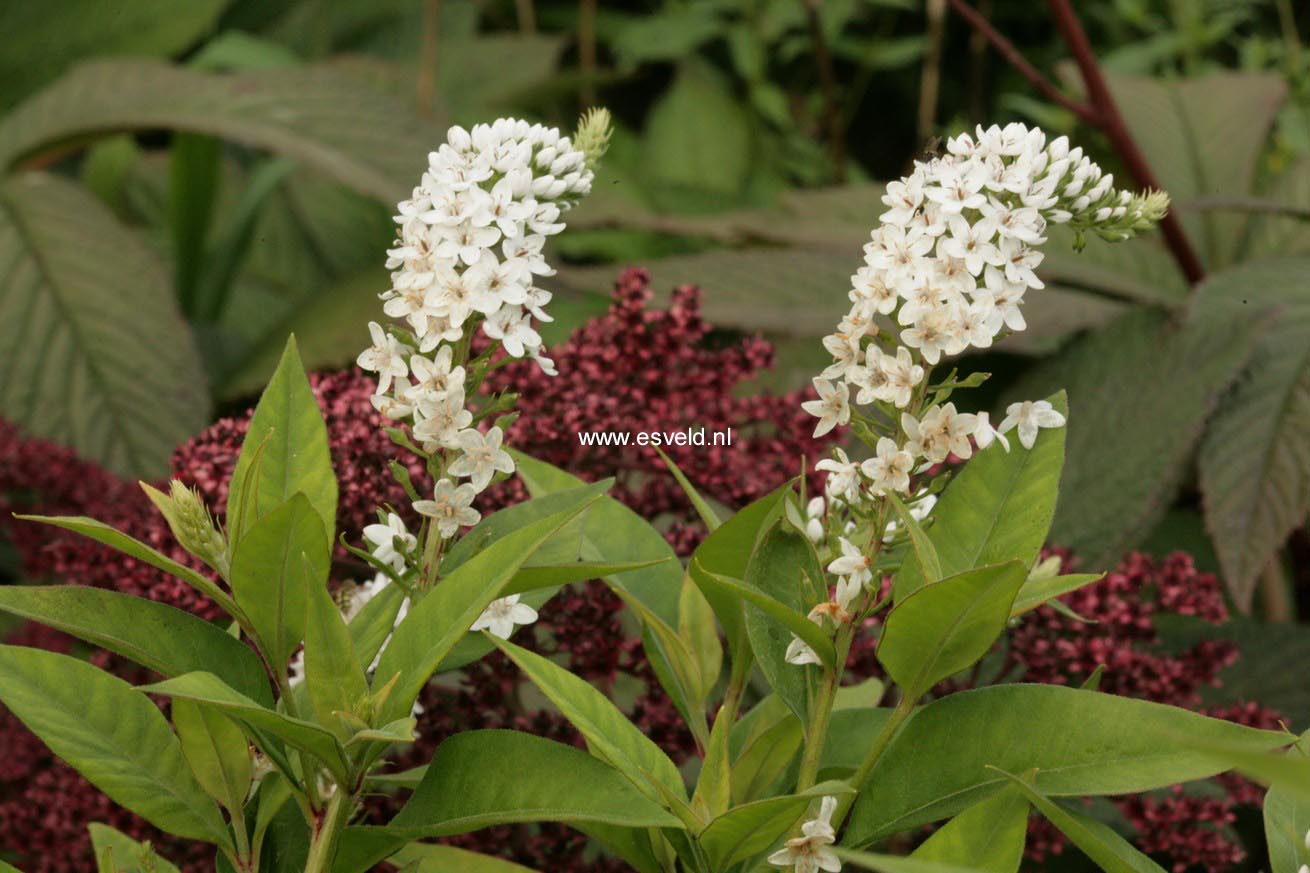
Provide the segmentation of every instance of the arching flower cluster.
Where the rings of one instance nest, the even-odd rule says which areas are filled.
[[[914,505],[928,496],[919,474],[953,456],[963,460],[995,441],[1010,449],[1005,433],[1017,429],[1019,443],[1031,449],[1040,428],[1061,427],[1065,417],[1044,400],[1011,404],[998,428],[985,413],[962,412],[947,398],[965,386],[948,380],[932,385],[931,372],[946,357],[989,347],[1004,333],[1026,328],[1021,308],[1026,292],[1044,287],[1037,274],[1048,224],[1070,224],[1081,236],[1090,230],[1108,239],[1126,239],[1161,218],[1169,200],[1161,193],[1138,196],[1114,188],[1113,179],[1062,136],[1048,143],[1044,132],[1017,123],[950,138],[943,155],[917,163],[910,176],[889,184],[882,201],[889,207],[865,248],[865,263],[852,278],[851,307],[833,334],[822,340],[833,361],[813,382],[820,398],[803,405],[817,420],[816,437],[846,424],[867,447],[870,456],[858,464],[840,450],[817,466],[827,474],[824,505],[813,509],[815,539],[829,544],[832,573],[838,577],[835,615],[849,613],[874,576],[869,570],[891,519],[885,496],[897,493]],[[793,652],[795,663],[811,663],[814,655],[798,640]]]
[[[369,324],[373,345],[358,356],[359,367],[378,375],[372,404],[383,415],[406,428],[392,437],[424,458],[434,481],[430,498],[410,500],[413,510],[426,518],[418,535],[410,534],[398,514],[379,508],[379,521],[363,533],[380,571],[372,582],[361,587],[346,611],[353,614],[395,578],[413,573],[421,587],[432,583],[443,544],[482,518],[473,501],[496,479],[514,473],[514,462],[502,445],[513,394],[506,393],[477,406],[471,404],[499,349],[512,358],[532,358],[545,373],[555,374],[554,362],[542,355],[542,342],[533,321],[549,321],[550,292],[536,286],[536,278],[554,273],[542,253],[546,240],[564,229],[562,215],[591,189],[594,165],[609,142],[609,114],[597,109],[583,116],[575,142],[554,128],[506,118],[471,128],[451,127],[445,144],[429,155],[429,166],[411,197],[398,205],[398,239],[387,255],[392,287],[381,295],[385,314],[404,323],[385,328],[375,321]],[[534,622],[537,614],[514,595],[494,602],[472,627],[507,637],[517,624]],[[478,330],[490,343],[472,360],[469,349]],[[396,621],[407,613],[407,599]]]

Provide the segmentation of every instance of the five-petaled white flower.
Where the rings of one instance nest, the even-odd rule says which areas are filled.
[[[865,460],[861,466],[862,471],[871,481],[871,489],[876,496],[882,496],[890,491],[908,493],[910,485],[910,474],[914,465],[914,456],[900,447],[891,438],[883,437],[878,440],[875,457]]]
[[[385,523],[377,523],[366,526],[363,530],[363,537],[375,546],[371,554],[380,561],[390,566],[397,571],[403,571],[406,562],[405,554],[414,549],[418,543],[415,536],[409,533],[400,517],[394,513],[388,513]]]
[[[836,797],[827,796],[822,799],[819,814],[802,825],[802,835],[788,840],[783,848],[767,857],[768,863],[774,866],[794,868],[794,873],[817,873],[822,870],[828,873],[838,873],[842,867],[840,859],[827,847],[835,842],[836,836],[831,820],[836,808]]]
[[[845,610],[872,579],[871,559],[845,538],[841,536],[839,543],[841,555],[828,564],[827,570],[840,578],[836,588],[836,602]]]
[[[451,480],[443,478],[435,484],[433,500],[424,500],[414,501],[414,510],[433,519],[439,533],[443,538],[453,537],[462,526],[471,526],[477,524],[482,515],[470,506],[477,495],[477,490],[470,484],[455,485]]]
[[[1008,406],[1006,412],[1006,417],[999,426],[999,431],[1004,434],[1013,428],[1017,428],[1020,443],[1026,448],[1031,449],[1035,442],[1040,428],[1058,428],[1065,425],[1065,417],[1053,408],[1047,400],[1017,402]]]
[[[360,353],[356,362],[363,370],[378,373],[378,393],[385,393],[390,386],[393,378],[402,378],[408,375],[408,367],[397,339],[385,331],[381,325],[376,322],[369,322],[369,330],[374,345]]]
[[[485,435],[476,430],[470,429],[459,434],[456,442],[463,454],[447,469],[451,475],[470,478],[472,486],[480,491],[486,488],[497,471],[509,474],[514,472],[515,466],[509,454],[502,449],[503,433],[499,427],[492,427]]]
[[[520,595],[513,594],[491,602],[471,627],[472,631],[486,630],[493,635],[507,640],[512,634],[516,625],[527,625],[536,621],[538,617],[537,611],[527,604],[520,602]]]
[[[836,383],[817,377],[813,382],[815,388],[819,395],[819,399],[804,402],[801,405],[804,410],[820,420],[815,429],[813,436],[817,438],[829,432],[839,425],[846,425],[850,420],[849,390],[845,383],[840,382]]]

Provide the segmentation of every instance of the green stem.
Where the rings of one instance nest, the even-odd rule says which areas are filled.
[[[331,870],[340,835],[348,820],[354,799],[339,787],[333,795],[313,836],[306,862],[305,873],[327,873]]]
[[[858,769],[849,781],[854,793],[839,798],[833,824],[836,829],[840,827],[868,777],[892,741],[899,733],[905,722],[911,715],[916,702],[907,698],[903,698],[887,721]]]
[[[836,669],[825,670],[824,679],[814,706],[812,723],[806,733],[805,747],[798,775],[796,789],[797,793],[807,790],[816,783],[822,752],[825,745],[837,691],[839,687],[843,667],[853,635],[852,624],[845,624],[836,638]]]

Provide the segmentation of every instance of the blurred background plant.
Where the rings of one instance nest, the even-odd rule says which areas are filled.
[[[696,283],[708,328],[673,334],[723,358],[662,350],[642,357],[646,371],[731,372],[674,394],[678,421],[704,424],[717,414],[765,418],[784,435],[744,460],[676,458],[703,491],[734,508],[749,499],[747,483],[798,471],[802,445],[782,399],[827,361],[818,340],[846,309],[845,287],[882,206],[878,180],[897,177],[941,136],[980,122],[1024,120],[1091,144],[1096,159],[1134,187],[1160,186],[1173,196],[1176,219],[1167,233],[1128,248],[1055,240],[1025,312],[1029,330],[960,366],[992,372],[987,402],[1070,389],[1068,461],[1052,540],[1075,551],[1084,570],[1112,568],[1135,548],[1161,558],[1179,548],[1226,589],[1226,620],[1218,627],[1161,619],[1156,645],[1175,654],[1217,635],[1242,653],[1219,674],[1222,690],[1199,683],[1206,707],[1256,700],[1304,725],[1310,696],[1293,665],[1309,657],[1310,536],[1310,6],[1290,0],[1058,0],[193,0],[56,0],[0,5],[0,415],[17,446],[8,498],[48,495],[34,484],[68,477],[87,501],[111,486],[65,468],[43,437],[126,479],[166,476],[175,448],[248,404],[293,329],[309,367],[332,371],[350,362],[386,281],[382,254],[392,236],[391,214],[444,127],[510,113],[565,125],[586,105],[608,104],[619,126],[591,198],[573,214],[560,247],[551,344],[585,323],[595,343],[632,328],[608,310],[620,266],[646,266],[662,307],[672,287]],[[650,485],[655,459],[579,452],[564,427],[524,435],[524,445],[590,476],[627,464],[635,504],[664,517],[675,543],[693,536],[672,490]],[[648,408],[584,389],[612,376],[601,359],[549,395],[592,428]],[[32,564],[26,545],[0,536],[0,572],[8,582],[53,576],[93,582],[95,566]],[[688,318],[686,299],[675,302],[666,327]]]

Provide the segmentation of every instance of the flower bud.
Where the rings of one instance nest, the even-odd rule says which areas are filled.
[[[215,525],[209,512],[198,492],[185,486],[178,479],[170,480],[170,493],[167,495],[144,483],[140,483],[142,488],[164,517],[179,544],[226,578],[229,570],[229,552],[226,537]]]
[[[575,148],[584,155],[586,168],[594,169],[607,150],[613,130],[611,113],[603,107],[594,107],[582,115],[573,139]]]

